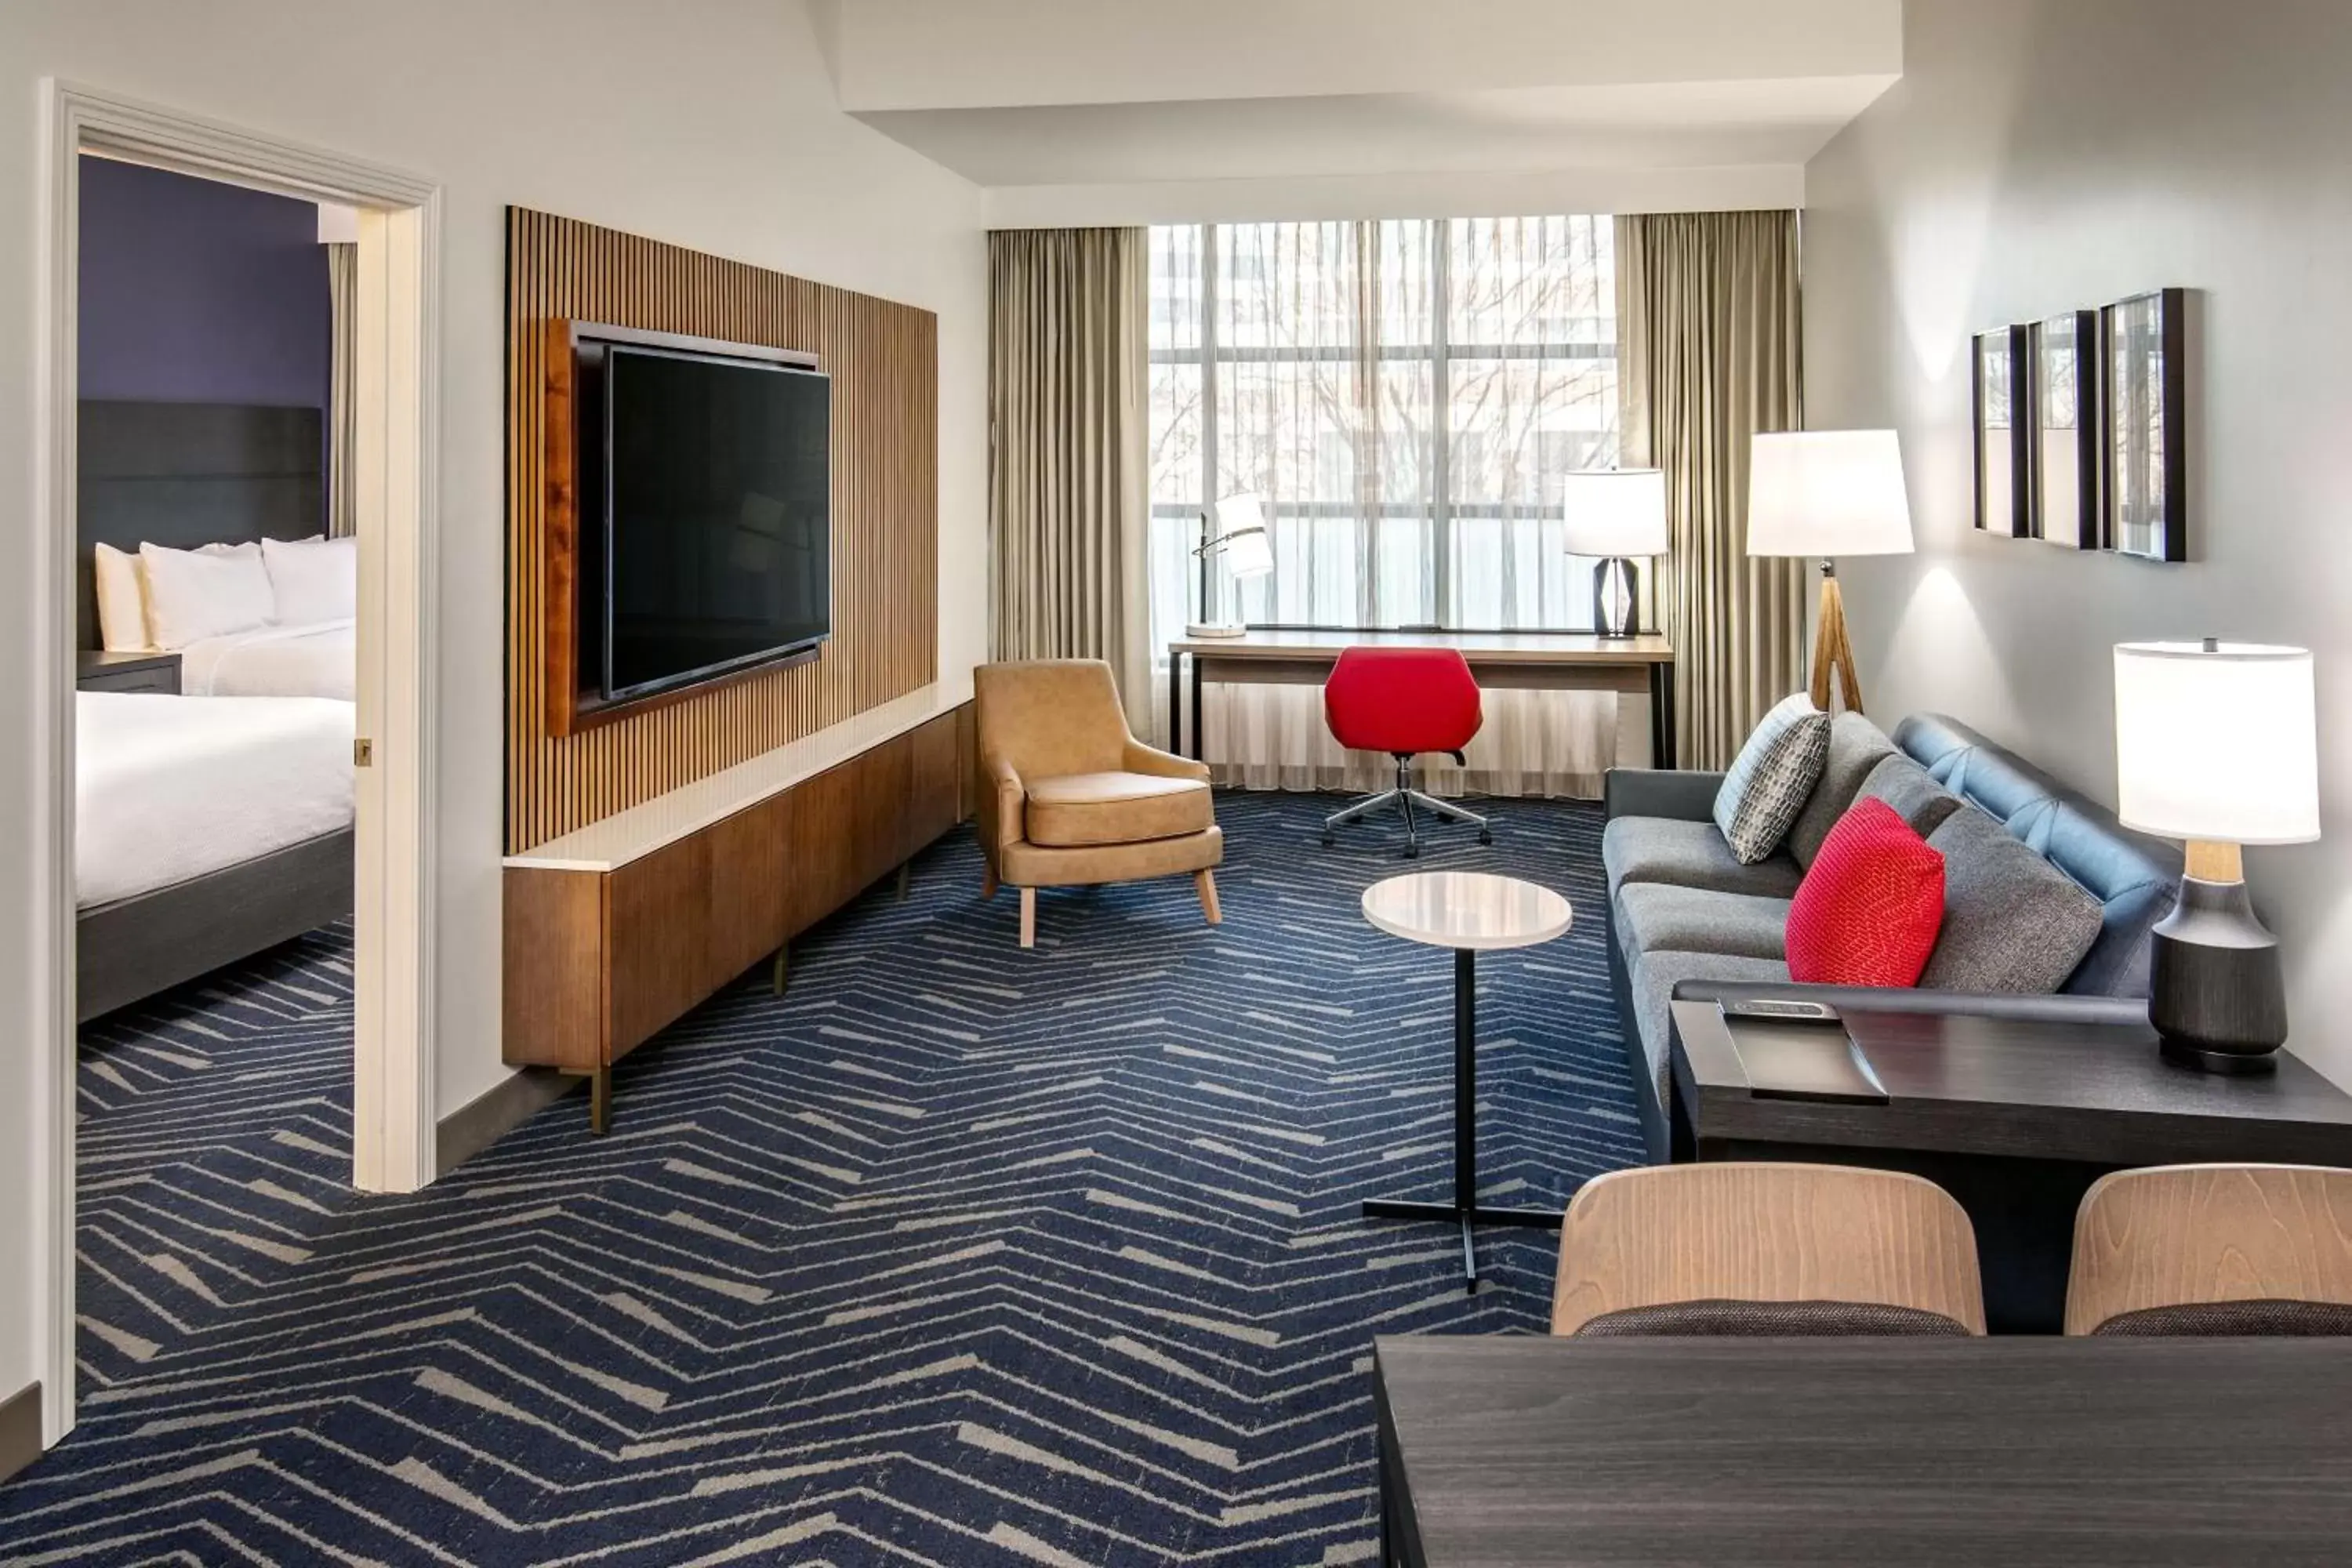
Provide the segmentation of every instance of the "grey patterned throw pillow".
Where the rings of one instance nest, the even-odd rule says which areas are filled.
[[[1832,719],[1814,708],[1807,693],[1796,693],[1778,704],[1761,721],[1729,768],[1714,803],[1713,818],[1739,862],[1752,865],[1763,861],[1779,847],[1819,783],[1828,755]]]

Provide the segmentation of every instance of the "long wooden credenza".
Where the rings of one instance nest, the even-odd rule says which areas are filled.
[[[591,1122],[600,1132],[608,1124],[614,1062],[772,954],[782,984],[784,946],[964,819],[971,809],[973,724],[971,703],[933,685],[504,860],[503,1052],[509,1065],[547,1067],[592,1077]]]

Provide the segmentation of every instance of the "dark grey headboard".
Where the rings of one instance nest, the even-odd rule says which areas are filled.
[[[78,646],[88,650],[101,646],[93,587],[92,552],[101,542],[134,553],[142,542],[185,549],[210,542],[304,538],[324,531],[323,411],[310,407],[84,400],[78,407]]]

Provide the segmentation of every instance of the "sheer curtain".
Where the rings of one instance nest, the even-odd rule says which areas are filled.
[[[1251,623],[1344,628],[1437,626],[1468,629],[1584,629],[1590,623],[1590,565],[1562,551],[1561,476],[1616,461],[1619,443],[1613,232],[1608,218],[1555,217],[1167,226],[1151,230],[1151,640],[1160,663],[1152,719],[1165,735],[1165,647],[1197,613],[1201,513],[1223,495],[1263,497],[1276,564],[1270,577],[1212,587]],[[1620,752],[1621,730],[1646,757],[1646,720],[1606,695],[1492,690],[1468,769],[1434,768],[1428,780],[1439,791],[1592,795]],[[1374,788],[1383,763],[1343,752],[1328,738],[1314,689],[1246,685],[1203,693],[1205,752],[1223,780],[1260,788]]]

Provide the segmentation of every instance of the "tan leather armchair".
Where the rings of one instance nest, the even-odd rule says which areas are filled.
[[[984,896],[992,897],[1001,881],[1021,890],[1021,946],[1034,947],[1036,889],[1125,881],[1190,872],[1209,922],[1222,920],[1212,871],[1223,856],[1222,832],[1214,824],[1207,766],[1142,744],[1129,732],[1109,666],[1100,660],[1053,660],[989,664],[975,669],[980,779],[978,819],[988,869]]]

